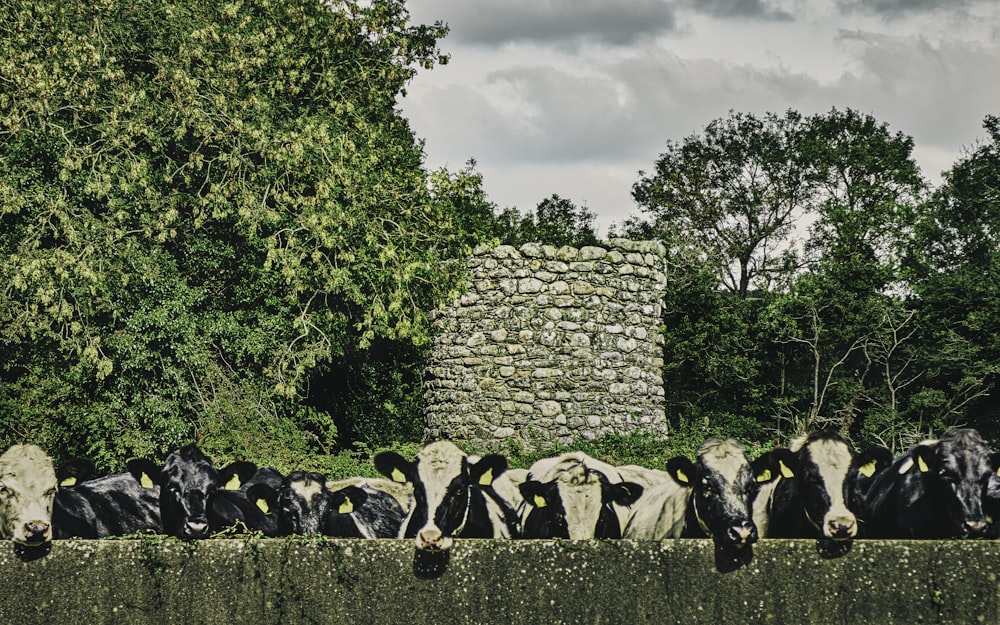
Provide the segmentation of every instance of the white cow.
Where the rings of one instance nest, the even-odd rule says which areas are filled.
[[[718,546],[741,549],[756,542],[759,534],[751,518],[750,504],[757,487],[752,469],[745,455],[743,446],[731,439],[723,441],[712,439],[707,441],[699,448],[695,463],[683,457],[672,458],[668,463],[667,472],[673,478],[672,482],[652,487],[638,504],[624,531],[623,538],[660,540],[671,537],[712,537]]]
[[[27,546],[37,546],[52,540],[51,522],[54,498],[57,490],[57,482],[53,462],[44,451],[34,445],[14,445],[0,456],[0,538],[11,538],[15,543]]]

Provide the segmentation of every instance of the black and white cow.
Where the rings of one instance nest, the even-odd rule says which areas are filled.
[[[296,471],[287,475],[277,489],[264,485],[252,486],[247,492],[251,500],[259,501],[263,500],[277,518],[278,535],[323,535],[347,538],[393,538],[398,536],[404,513],[399,503],[392,495],[372,487],[363,481],[331,490],[323,476],[319,473]]]
[[[857,537],[860,524],[858,502],[854,495],[859,476],[865,479],[880,468],[872,450],[860,455],[855,454],[846,440],[835,432],[819,431],[796,438],[787,449],[777,449],[763,455],[752,463],[763,483],[753,503],[754,521],[761,536],[776,538],[821,538],[844,540]]]
[[[13,445],[0,456],[0,538],[10,539],[16,544],[33,547],[50,542],[52,538],[51,518],[57,487],[56,473],[51,459],[40,447],[33,445]]]
[[[625,482],[613,471],[602,471],[599,462],[582,452],[569,452],[556,457],[543,459],[532,465],[525,480],[518,485],[523,501],[517,510],[521,522],[520,533],[522,538],[536,539],[555,538],[571,539],[620,538],[627,517],[619,513],[615,506],[629,507],[643,494],[643,487],[637,483]]]
[[[984,535],[988,525],[983,506],[983,498],[994,472],[989,448],[976,430],[967,427],[948,431],[939,440],[925,441],[916,445],[895,460],[891,466],[875,475],[866,495],[866,535],[875,538],[939,539],[963,536],[979,537]]]
[[[711,537],[717,546],[728,549],[744,549],[758,540],[758,531],[752,520],[750,506],[758,488],[752,468],[745,455],[745,448],[733,439],[723,440],[710,439],[699,448],[694,462],[684,457],[672,458],[666,466],[674,481],[651,487],[639,501],[624,531],[623,538],[660,540],[665,538],[696,537]]]
[[[391,480],[413,485],[414,504],[404,520],[399,534],[399,538],[414,538],[418,550],[437,551],[450,549],[453,538],[512,538],[517,536],[517,518],[512,503],[500,495],[495,483],[503,480],[507,465],[506,459],[499,455],[488,455],[472,460],[454,444],[448,441],[439,441],[428,444],[419,451],[412,462],[393,452],[381,452],[374,457],[375,468]]]
[[[193,443],[169,455],[161,467],[149,460],[140,459],[128,462],[128,470],[141,486],[149,488],[159,486],[160,514],[164,533],[182,538],[203,538],[241,521],[251,529],[258,529],[260,510],[246,499],[238,488],[256,474],[257,468],[253,463],[237,461],[220,470]]]
[[[75,459],[61,465],[56,470],[60,486],[55,498],[52,519],[55,539],[80,538],[95,538],[126,535],[149,530],[161,533],[159,497],[159,487],[145,488],[129,473],[114,474],[91,479],[94,467],[91,461],[83,459]]]

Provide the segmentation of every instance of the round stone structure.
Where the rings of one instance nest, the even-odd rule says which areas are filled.
[[[660,242],[611,239],[601,246],[557,247],[533,243],[520,246],[478,246],[468,261],[469,286],[463,295],[432,314],[436,334],[424,380],[426,437],[468,441],[486,449],[501,449],[513,440],[530,449],[577,439],[644,431],[663,437],[668,433],[664,407],[661,319],[665,250]]]

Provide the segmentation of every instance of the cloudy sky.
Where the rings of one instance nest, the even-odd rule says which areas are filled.
[[[427,166],[459,171],[470,157],[476,159],[489,198],[499,206],[528,211],[554,192],[597,213],[599,230],[638,211],[629,193],[641,170],[649,171],[668,141],[701,132],[711,120],[727,116],[730,110],[760,114],[794,109],[804,114],[828,112],[832,107],[857,109],[914,138],[916,160],[932,183],[984,134],[981,121],[988,114],[1000,114],[1000,8],[998,0],[407,0],[412,23],[446,22],[451,32],[441,45],[451,62],[418,74],[400,103],[416,134],[426,141]]]

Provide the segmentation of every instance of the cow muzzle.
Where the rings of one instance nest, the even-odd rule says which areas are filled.
[[[184,538],[199,538],[207,536],[209,527],[207,522],[199,521],[188,521],[183,527]]]
[[[42,544],[51,540],[51,527],[49,523],[40,520],[36,520],[25,523],[20,534],[14,536],[14,542],[28,546],[37,546]]]
[[[729,528],[727,538],[734,546],[741,547],[747,546],[757,542],[758,534],[756,527],[751,521],[744,521]]]
[[[964,532],[971,536],[979,536],[983,534],[987,528],[988,524],[985,520],[968,520],[964,522],[963,527]]]
[[[417,535],[416,540],[416,545],[418,549],[429,551],[437,551],[446,550],[450,548],[452,542],[450,537],[445,537],[439,528],[432,526],[424,527]]]
[[[835,540],[847,540],[855,537],[857,533],[857,526],[856,519],[847,517],[838,517],[829,519],[824,530],[825,537]]]

